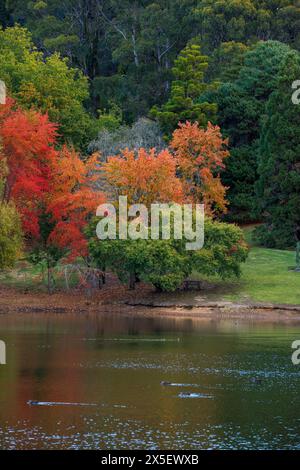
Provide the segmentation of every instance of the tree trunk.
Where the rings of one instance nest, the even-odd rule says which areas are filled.
[[[3,193],[2,200],[3,204],[5,202],[9,202],[10,196],[10,191],[9,186],[7,180],[6,181],[4,185],[4,188]]]
[[[102,282],[104,286],[106,283],[106,268],[104,265],[102,268]]]
[[[133,27],[132,34],[132,39],[133,51],[135,66],[138,67],[139,65],[139,59],[137,50],[136,45],[136,35],[135,30]]]
[[[132,272],[130,273],[130,277],[129,286],[130,290],[135,290],[136,278],[136,274]]]
[[[47,260],[47,284],[48,294],[50,295],[52,294],[51,283],[51,270],[49,260]]]

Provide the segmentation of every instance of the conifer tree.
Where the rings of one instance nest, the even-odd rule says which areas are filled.
[[[208,57],[202,54],[200,46],[196,44],[190,43],[181,51],[172,70],[174,78],[171,87],[171,92],[169,100],[160,108],[154,107],[151,112],[152,116],[156,118],[167,137],[170,137],[172,133],[180,122],[197,122],[201,126],[206,126],[209,121],[215,121],[217,108],[215,104],[206,102],[201,100],[201,96],[210,88],[209,84],[205,83],[204,78],[205,72],[208,66]]]
[[[295,246],[295,231],[300,221],[300,106],[292,103],[292,82],[300,78],[300,56],[298,52],[292,50],[286,57],[281,70],[276,91],[271,95],[267,107],[267,118],[261,135],[260,146],[259,167],[258,165],[259,179],[257,185],[258,199],[265,224],[258,230],[258,238],[267,246],[281,248]]]

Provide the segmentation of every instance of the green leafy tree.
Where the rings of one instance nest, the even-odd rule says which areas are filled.
[[[278,40],[296,47],[300,47],[300,37],[299,28],[300,10],[298,0],[221,0],[217,1],[213,0],[199,0],[198,6],[195,10],[195,14],[199,22],[199,29],[205,52],[211,52],[222,43],[230,41],[241,42],[248,44],[254,43],[260,40]]]
[[[245,42],[245,39],[251,38],[255,29],[256,9],[253,0],[221,0],[217,2],[213,0],[203,0],[198,3],[196,11],[196,15],[200,23],[201,38],[207,51],[211,51],[219,46],[221,43],[230,41]]]
[[[204,81],[205,72],[208,66],[208,57],[201,54],[201,50],[199,45],[191,43],[185,47],[176,60],[172,71],[175,78],[171,86],[171,92],[169,100],[160,108],[154,107],[151,112],[152,116],[156,118],[168,138],[172,133],[180,122],[198,122],[200,126],[205,126],[208,122],[215,120],[217,108],[215,104],[201,101],[200,97],[209,89],[209,85]]]
[[[267,106],[267,116],[262,131],[260,142],[260,151],[258,171],[259,175],[257,186],[258,199],[264,223],[257,232],[257,236],[262,243],[269,247],[282,248],[293,247],[295,243],[295,232],[300,222],[300,216],[299,211],[300,201],[300,120],[299,105],[293,104],[291,99],[292,93],[291,84],[300,77],[300,53],[291,50],[286,57],[279,75],[278,85],[270,97]]]
[[[193,269],[203,275],[216,276],[224,280],[236,277],[240,277],[241,273],[241,264],[246,261],[248,254],[248,247],[245,241],[243,232],[237,225],[217,222],[209,219],[205,221],[205,242],[202,250],[191,252]]]
[[[75,2],[65,1],[67,2],[61,2],[57,0],[35,0],[28,2],[21,0],[6,0],[6,4],[15,22],[26,26],[32,33],[34,41],[38,48],[48,53],[56,51],[61,52],[65,57],[73,58],[77,52],[76,48],[78,45],[79,40],[72,30],[72,23],[71,18],[67,18],[65,14],[67,6],[71,7],[71,3],[75,4]]]
[[[101,111],[100,109],[99,113],[98,124],[100,131],[104,131],[113,132],[115,131],[121,126],[122,122],[122,111],[115,103],[111,103],[110,109],[109,110]]]
[[[6,83],[9,93],[24,107],[30,108],[33,106],[48,114],[51,120],[60,124],[60,132],[65,139],[71,141],[77,146],[82,147],[92,139],[97,133],[98,125],[97,121],[88,114],[84,108],[83,104],[88,99],[89,93],[87,80],[79,70],[68,67],[67,60],[62,58],[56,53],[45,58],[43,54],[37,51],[32,42],[31,34],[25,29],[20,26],[16,26],[0,31],[0,78]]]
[[[18,259],[21,253],[22,245],[22,239],[21,222],[18,214],[15,208],[12,204],[0,203],[0,269],[11,268]]]
[[[177,248],[170,242],[163,240],[156,241],[148,240],[122,240],[100,241],[96,239],[90,239],[90,250],[92,257],[102,270],[105,265],[105,270],[111,270],[116,273],[122,282],[129,283],[130,288],[134,289],[136,281],[140,280],[151,283],[159,290],[170,291],[176,290],[187,276],[190,272],[189,261],[183,250]]]
[[[248,250],[244,240],[242,231],[236,226],[212,221],[208,219],[205,224],[205,244],[203,250],[191,251],[186,250],[186,240],[176,240],[171,236],[171,240],[118,240],[111,240],[99,241],[96,236],[96,219],[92,222],[87,232],[89,240],[89,245],[91,256],[98,267],[111,270],[117,274],[122,281],[129,282],[130,287],[134,288],[136,281],[139,280],[153,284],[158,290],[167,291],[174,291],[181,286],[182,282],[195,270],[201,274],[221,277],[223,279],[240,276],[240,264],[245,261],[247,257]]]

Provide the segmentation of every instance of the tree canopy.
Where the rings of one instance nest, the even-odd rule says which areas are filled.
[[[205,203],[207,215],[214,221],[263,222],[258,235],[264,244],[286,247],[293,245],[293,228],[297,225],[298,187],[298,107],[291,104],[292,80],[297,80],[300,44],[300,8],[298,0],[182,0],[88,1],[78,0],[34,0],[30,2],[7,0],[0,2],[0,79],[6,83],[9,98],[4,106],[0,105],[0,188],[4,205],[14,205],[19,215],[26,240],[35,240],[38,249],[53,248],[53,262],[68,246],[71,254],[89,253],[85,230],[99,202],[107,199],[116,205],[117,195],[127,195],[130,202],[166,202]],[[148,258],[154,260],[160,249],[165,251],[166,260],[175,246],[149,246]],[[141,244],[136,246],[142,259],[147,249]],[[179,267],[183,255],[177,253]],[[284,207],[287,220],[284,225]]]
[[[44,113],[48,114],[51,121],[59,124],[59,133],[66,140],[79,147],[84,147],[97,133],[97,122],[84,108],[84,102],[88,100],[89,92],[87,78],[77,69],[69,67],[66,59],[61,58],[57,52],[44,57],[43,53],[37,50],[33,43],[31,35],[27,30],[17,25],[0,31],[0,77],[6,84],[9,93],[24,108],[29,109],[34,106]]]

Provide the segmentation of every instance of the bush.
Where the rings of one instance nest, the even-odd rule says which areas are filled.
[[[5,204],[1,203],[0,206],[0,269],[12,267],[20,254],[22,245],[21,223],[19,216],[14,206],[10,204]]]
[[[241,229],[236,226],[212,221],[208,219],[205,224],[205,243],[203,249],[196,251],[186,251],[186,240],[118,240],[120,239],[100,241],[96,236],[96,228],[97,220],[93,220],[88,230],[90,252],[97,266],[103,269],[108,269],[116,273],[123,282],[129,281],[132,288],[137,279],[153,284],[158,290],[167,291],[174,291],[181,286],[182,282],[195,270],[205,275],[216,275],[223,279],[240,276],[240,264],[246,260],[248,251]]]

